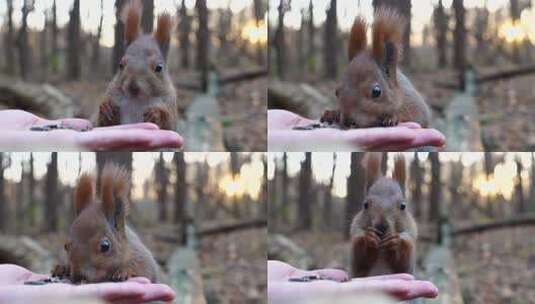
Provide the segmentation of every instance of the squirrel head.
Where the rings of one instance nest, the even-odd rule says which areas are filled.
[[[344,126],[371,127],[378,126],[381,117],[397,113],[401,107],[402,94],[398,82],[397,74],[398,64],[401,53],[401,40],[404,24],[402,17],[393,10],[386,8],[381,8],[376,12],[372,29],[372,37],[373,41],[371,49],[367,49],[367,31],[368,25],[363,17],[357,17],[351,30],[348,53],[350,63],[344,73],[336,91],[336,95],[340,105],[341,115],[341,121]]]
[[[379,231],[383,236],[391,232],[398,232],[407,231],[407,225],[410,225],[412,216],[408,208],[408,204],[405,198],[404,192],[405,184],[405,161],[402,155],[396,156],[394,170],[391,178],[382,176],[381,169],[381,157],[380,153],[368,153],[363,161],[366,172],[368,190],[360,212],[361,223],[360,221],[361,228],[373,227]]]
[[[143,34],[141,28],[142,6],[140,0],[132,0],[122,9],[121,20],[125,26],[125,41],[127,48],[125,54],[119,64],[119,70],[116,76],[116,83],[121,91],[131,99],[145,99],[148,97],[155,97],[168,90],[169,75],[167,69],[166,60],[171,38],[171,33],[174,26],[171,15],[164,13],[158,17],[156,31],[152,34]]]
[[[106,281],[114,270],[121,269],[128,260],[129,250],[126,235],[126,220],[129,204],[127,197],[129,181],[126,171],[112,164],[106,164],[102,169],[100,199],[95,199],[94,178],[86,173],[79,178],[74,195],[74,206],[76,217],[70,228],[68,241],[65,246],[69,260],[72,280],[76,282],[82,281],[93,282]]]

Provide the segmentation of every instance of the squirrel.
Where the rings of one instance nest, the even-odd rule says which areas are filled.
[[[90,174],[82,174],[75,187],[74,196],[74,208],[76,216],[70,228],[68,242],[64,245],[69,261],[68,265],[57,265],[52,272],[53,277],[67,278],[76,283],[85,282],[124,281],[131,277],[142,276],[155,283],[160,281],[159,267],[151,253],[144,245],[138,236],[126,223],[129,206],[128,195],[130,180],[125,170],[108,162],[103,168],[101,178],[100,201],[95,200],[94,179]]]
[[[381,156],[377,154],[368,154],[364,159],[368,190],[365,197],[362,210],[353,218],[350,234],[352,238],[351,261],[352,276],[357,277],[363,277],[396,273],[415,273],[416,256],[417,225],[409,209],[404,195],[405,181],[405,161],[403,156],[396,156],[392,179],[381,175]]]
[[[150,122],[157,125],[162,129],[175,130],[178,113],[176,92],[170,77],[166,63],[173,25],[171,16],[166,13],[159,16],[156,30],[153,35],[142,34],[141,27],[142,6],[139,0],[131,0],[121,12],[122,16],[121,20],[125,26],[125,40],[127,48],[124,56],[120,61],[118,71],[107,88],[104,100],[99,107],[97,122],[98,126],[108,126],[144,122]]]
[[[414,87],[410,81],[401,71],[398,66],[401,55],[402,47],[401,39],[405,24],[404,19],[395,11],[389,8],[383,7],[376,12],[372,29],[372,37],[373,41],[371,49],[367,49],[367,31],[368,25],[363,17],[357,17],[352,27],[349,41],[348,54],[350,62],[342,77],[336,90],[338,110],[327,110],[320,119],[321,123],[338,124],[344,128],[388,127],[397,125],[398,123],[411,121],[419,123],[424,128],[429,126],[431,115],[430,109],[420,94]]]

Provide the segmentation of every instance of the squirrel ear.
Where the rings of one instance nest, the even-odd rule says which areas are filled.
[[[370,152],[365,155],[363,162],[363,166],[366,172],[366,188],[369,189],[381,175],[381,168],[382,156],[380,152]]]
[[[401,188],[403,193],[405,193],[406,175],[405,159],[402,154],[398,154],[395,158],[394,165],[394,169],[392,177],[398,182]]]
[[[80,214],[94,199],[94,194],[93,177],[88,174],[84,174],[80,176],[80,177],[77,183],[74,194],[74,206],[76,216]]]
[[[108,221],[114,228],[120,232],[124,232],[126,216],[128,212],[129,203],[127,197],[129,188],[130,180],[126,171],[123,169],[113,164],[109,163],[104,166],[102,171],[101,180],[102,209]]]
[[[154,34],[154,37],[158,44],[165,58],[167,58],[167,55],[169,48],[171,37],[171,33],[174,26],[171,15],[166,12],[158,17],[156,30]]]
[[[358,53],[366,49],[367,44],[367,23],[363,17],[359,16],[356,19],[352,27],[349,41],[348,52],[348,57],[350,62]]]
[[[394,10],[386,7],[382,7],[376,12],[374,21],[372,34],[373,38],[373,54],[374,58],[383,69],[383,71],[387,78],[397,83],[397,67],[401,54],[401,39],[403,30],[405,26],[405,20]]]
[[[140,0],[132,0],[126,5],[125,5],[121,13],[121,20],[125,26],[125,40],[127,46],[137,39],[141,33],[141,28],[142,6]]]

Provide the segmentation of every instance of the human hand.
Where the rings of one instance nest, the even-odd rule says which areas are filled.
[[[119,150],[133,150],[140,151],[167,148],[180,149],[183,144],[183,138],[175,132],[159,129],[156,125],[149,123],[143,123],[97,128],[92,129],[92,124],[87,120],[77,119],[47,120],[27,112],[18,110],[0,111],[0,131],[2,135],[0,139],[0,149],[6,151],[35,151],[39,150],[70,151],[96,151]],[[30,131],[31,127],[50,125],[59,123],[70,128],[46,132]],[[91,130],[83,133],[78,130]]]
[[[48,298],[61,299],[95,298],[114,303],[143,303],[153,301],[172,301],[175,297],[175,293],[169,286],[162,284],[151,284],[147,278],[140,277],[132,278],[125,282],[115,283],[102,283],[78,285],[73,285],[60,283],[43,285],[24,285],[24,282],[42,280],[49,276],[34,273],[20,266],[7,264],[4,264],[0,266],[0,303],[38,303],[40,299],[50,299]]]
[[[433,298],[438,295],[438,290],[431,282],[415,280],[413,276],[408,274],[397,274],[354,279],[346,281],[349,276],[343,271],[339,270],[327,269],[312,271],[305,271],[297,269],[285,263],[277,261],[268,261],[268,298],[270,303],[332,303],[335,298],[338,304],[341,298],[349,303],[369,303],[370,296],[376,299],[382,295],[392,297],[397,301],[401,301],[415,299],[420,297]],[[292,278],[301,277],[309,275],[317,275],[328,278],[330,280],[318,280],[305,283],[288,281]],[[387,298],[385,303],[394,303]]]
[[[283,110],[269,110],[268,115],[268,150],[273,152],[282,151],[394,151],[401,151],[426,146],[443,147],[445,143],[445,136],[435,129],[423,129],[416,123],[402,123],[395,127],[383,128],[372,128],[343,130],[332,128],[321,128],[308,131],[293,130],[296,127],[309,125],[317,122]]]

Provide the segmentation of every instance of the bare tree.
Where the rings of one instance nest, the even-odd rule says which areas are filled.
[[[7,167],[7,162],[5,157],[6,153],[0,152],[0,231],[4,232],[7,227],[7,202],[5,190],[5,183],[4,172]]]
[[[324,202],[323,211],[323,221],[324,225],[327,229],[331,227],[332,210],[332,192],[334,185],[334,180],[336,168],[337,154],[333,152],[333,162],[331,171],[331,175],[329,183],[325,190]]]
[[[206,4],[206,0],[196,0],[196,7],[198,18],[197,43],[197,68],[201,73],[201,85],[203,92],[207,92],[208,86],[208,73],[209,65],[208,61],[209,49],[209,37],[208,18],[209,20],[208,9]]]
[[[433,15],[434,28],[436,40],[436,45],[438,56],[438,68],[445,68],[447,65],[447,43],[448,21],[448,16],[445,11],[442,1],[443,0],[439,0],[438,5],[435,7]]]
[[[464,5],[464,0],[453,0],[452,4],[455,14],[455,18],[454,43],[454,58],[453,60],[455,68],[462,72],[466,67],[466,49],[467,45],[466,34],[465,18],[466,12]]]
[[[190,68],[190,59],[189,55],[190,45],[191,20],[191,16],[188,13],[185,0],[182,0],[182,3],[178,13],[179,17],[178,35],[178,39],[180,43],[181,60],[181,64],[183,68]]]
[[[431,188],[429,198],[429,216],[428,220],[431,222],[435,222],[439,220],[439,216],[441,215],[440,208],[441,204],[440,203],[442,195],[441,192],[442,187],[441,180],[441,166],[438,153],[436,152],[429,153],[429,158],[431,165]]]
[[[34,160],[33,153],[30,153],[29,167],[28,180],[29,178],[28,187],[28,199],[29,203],[28,208],[28,216],[30,225],[34,226],[36,223],[37,203],[35,199],[35,194],[36,184],[34,170]]]
[[[424,181],[423,174],[423,169],[420,164],[420,161],[418,152],[414,152],[414,157],[411,163],[410,167],[410,171],[411,183],[409,187],[411,188],[411,198],[413,205],[414,210],[414,214],[417,219],[420,219],[422,215],[422,185]]]
[[[57,231],[58,227],[58,213],[57,207],[59,204],[60,197],[58,194],[58,152],[52,152],[51,159],[47,167],[45,190],[45,210],[43,222],[44,222],[46,227],[46,231],[53,232]]]
[[[14,36],[13,13],[14,10],[13,5],[13,0],[7,0],[7,31],[4,38],[4,42],[6,65],[6,72],[9,76],[15,74],[15,55],[13,47],[14,41]]]
[[[281,174],[281,202],[280,207],[281,211],[281,219],[283,223],[288,223],[288,215],[289,195],[289,186],[290,180],[288,174],[288,154],[284,152],[282,162],[283,160],[283,166]]]
[[[154,0],[144,0],[142,1],[143,7],[143,11],[141,23],[142,27],[144,33],[152,33],[154,24]]]
[[[101,13],[97,30],[93,43],[92,64],[93,68],[98,71],[100,66],[100,56],[101,52],[100,45],[100,41],[102,37],[103,24],[104,10],[104,0],[101,0],[100,3],[101,9]]]
[[[284,23],[285,14],[289,9],[291,4],[291,0],[280,0],[278,8],[278,20],[277,29],[275,35],[274,44],[276,55],[276,62],[277,72],[280,79],[285,79],[287,75],[286,74],[286,58],[287,54],[286,49],[286,35]]]
[[[68,27],[68,35],[67,39],[68,43],[67,58],[67,78],[70,80],[79,80],[81,77],[80,42],[81,27],[80,12],[80,0],[74,0],[72,9],[70,12],[70,17]]]
[[[124,25],[121,21],[121,12],[123,7],[127,2],[124,0],[116,0],[115,3],[116,19],[116,23],[114,33],[114,39],[115,39],[112,58],[112,73],[116,73],[119,66],[119,63],[124,54],[126,46],[124,40],[124,33],[125,29]]]
[[[52,68],[53,72],[57,72],[59,69],[59,46],[58,42],[59,36],[59,31],[57,21],[57,7],[56,0],[53,1],[52,14],[52,25],[51,23],[52,31],[52,52],[51,56],[52,60]]]
[[[365,171],[362,165],[362,161],[365,153],[358,153],[354,152],[351,153],[350,174],[347,180],[347,188],[346,205],[343,229],[343,234],[346,239],[349,239],[351,221],[361,207],[363,201],[366,193],[366,178]]]
[[[314,1],[310,0],[309,4],[308,13],[308,54],[309,68],[310,72],[315,72],[316,57],[315,38],[316,29],[314,23],[314,7],[313,2]]]
[[[42,79],[46,79],[46,77],[48,74],[48,65],[49,59],[48,48],[49,24],[48,11],[44,11],[44,24],[43,29],[40,36],[40,59],[41,67]]]
[[[337,9],[337,0],[331,0],[329,8],[327,11],[327,18],[325,24],[325,33],[324,56],[325,74],[326,78],[331,79],[335,79],[338,74],[338,58],[337,53],[338,49],[338,32]]]
[[[163,157],[163,152],[160,152],[159,160],[157,161],[155,170],[157,191],[159,216],[158,217],[160,222],[165,222],[167,219],[167,187],[169,178],[168,177],[168,170],[166,167],[165,161]]]
[[[17,45],[19,52],[19,62],[21,78],[26,80],[28,77],[29,69],[32,61],[31,57],[32,52],[29,44],[28,27],[28,17],[30,13],[34,10],[34,0],[24,0],[22,8],[22,16],[21,25],[17,41]]]
[[[265,9],[264,0],[254,0],[254,6],[253,6],[256,25],[258,29],[261,25],[265,11]],[[261,43],[262,42],[258,41],[257,46],[257,63],[260,65],[264,65],[265,61],[264,48]]]
[[[298,224],[297,229],[302,230],[309,230],[312,224],[312,220],[311,205],[313,204],[312,187],[312,156],[311,152],[305,152],[305,160],[302,162],[301,167],[299,181],[299,198],[298,202],[296,215]]]
[[[306,26],[305,17],[305,10],[301,10],[301,24],[299,30],[295,33],[297,34],[296,45],[297,58],[298,66],[297,68],[301,77],[305,76],[306,59],[305,56],[305,30]]]
[[[521,160],[518,156],[515,160],[516,166],[516,173],[517,173],[515,185],[515,195],[517,203],[517,213],[524,213],[526,210],[526,206],[524,194],[524,189],[523,185],[522,178],[523,165]]]

